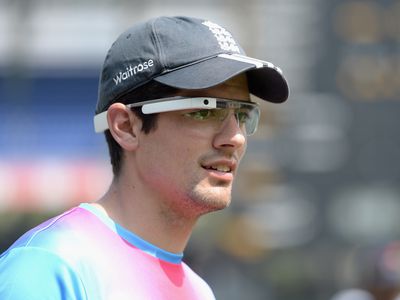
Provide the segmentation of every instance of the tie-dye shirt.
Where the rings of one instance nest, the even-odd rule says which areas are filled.
[[[29,231],[20,238],[5,252],[0,257],[0,300],[29,300],[88,299],[94,300],[155,299],[187,300],[192,299],[215,299],[210,287],[182,261],[183,255],[171,253],[152,245],[116,223],[90,204],[83,204],[45,222]]]

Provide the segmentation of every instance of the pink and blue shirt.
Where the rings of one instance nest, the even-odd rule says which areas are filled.
[[[92,300],[127,299],[187,300],[196,299],[206,300],[215,298],[209,286],[182,261],[183,254],[170,253],[147,242],[118,224],[90,204],[81,205],[45,222],[29,231],[18,239],[9,249],[0,256],[0,299],[5,300],[40,300],[78,300],[88,299]]]

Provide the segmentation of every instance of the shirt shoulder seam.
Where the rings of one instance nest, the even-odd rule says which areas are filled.
[[[57,222],[61,219],[70,214],[74,212],[75,212],[78,207],[75,207],[64,213],[56,217],[48,224],[44,227],[40,229],[33,233],[31,237],[25,242],[23,246],[22,245],[19,247],[18,248],[28,247],[29,246],[30,248],[30,244],[37,235],[46,230],[50,228]],[[38,246],[37,248],[39,248]],[[41,247],[40,249],[42,249]]]

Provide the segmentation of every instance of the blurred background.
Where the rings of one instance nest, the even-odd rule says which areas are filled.
[[[229,29],[251,56],[270,61],[282,68],[288,79],[291,89],[290,101],[282,105],[261,103],[263,118],[257,134],[252,137],[235,188],[233,203],[229,209],[204,217],[198,225],[185,254],[186,261],[210,283],[218,299],[333,300],[395,300],[400,290],[400,117],[400,1],[319,0],[248,0],[158,1],[120,0],[108,1],[0,0],[0,252],[4,251],[23,232],[47,218],[81,202],[93,201],[104,193],[112,179],[104,137],[93,133],[92,119],[97,95],[98,75],[107,50],[118,35],[133,23],[160,15],[186,15],[210,19]]]

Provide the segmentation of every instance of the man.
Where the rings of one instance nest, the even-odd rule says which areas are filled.
[[[94,204],[84,203],[34,228],[19,239],[0,258],[0,299],[214,299],[213,293],[207,284],[182,261],[182,254],[196,222],[201,215],[227,207],[231,199],[231,188],[240,161],[246,149],[247,135],[253,134],[257,127],[259,112],[257,104],[251,101],[250,94],[271,102],[284,102],[288,96],[288,86],[280,70],[269,63],[247,57],[229,32],[220,26],[209,21],[184,17],[160,17],[130,28],[117,39],[106,56],[99,85],[99,95],[94,122],[96,132],[104,132],[109,146],[114,179],[107,193]]]

